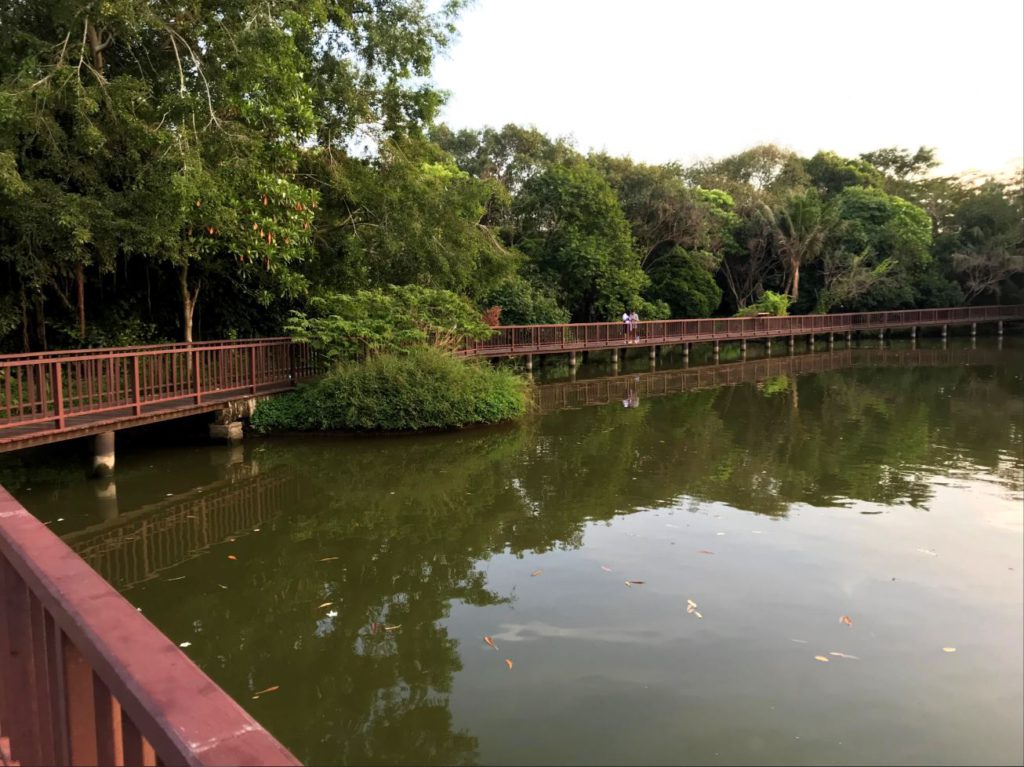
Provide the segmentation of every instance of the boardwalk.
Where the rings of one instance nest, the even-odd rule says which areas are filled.
[[[0,355],[0,452],[219,410],[237,401],[285,391],[321,372],[318,360],[309,347],[286,338],[271,338],[10,355]],[[466,343],[458,353],[462,356],[488,358],[526,356],[530,368],[533,355],[568,353],[574,365],[576,352],[648,347],[652,354],[657,346],[707,342],[716,345],[729,341],[765,340],[806,336],[879,332],[935,327],[945,330],[952,325],[998,324],[1001,333],[1004,321],[1024,320],[1024,306],[993,306],[848,314],[682,320],[641,322],[628,334],[621,323],[600,323],[497,327],[489,338]]]

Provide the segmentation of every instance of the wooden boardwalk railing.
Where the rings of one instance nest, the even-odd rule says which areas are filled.
[[[7,450],[218,409],[231,400],[286,390],[317,372],[317,362],[309,346],[285,338],[209,342],[0,355],[0,452]]]
[[[0,736],[9,740],[10,754],[4,757],[27,765],[230,765],[297,765],[297,760],[64,543],[0,487]]]
[[[1024,319],[1024,305],[1015,305],[836,314],[799,315],[783,317],[720,318],[639,322],[633,335],[629,338],[622,322],[497,327],[489,339],[468,342],[461,353],[467,356],[496,357],[621,348],[633,343],[642,346],[649,346],[718,341],[768,339],[778,337],[901,329],[917,327],[967,324],[1019,320]]]

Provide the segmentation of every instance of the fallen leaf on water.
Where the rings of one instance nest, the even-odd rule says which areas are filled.
[[[184,641],[184,642],[179,643],[179,647],[184,648],[190,647],[192,643],[188,641]]]
[[[608,567],[609,566],[602,565],[600,569],[606,572],[612,572],[612,568]]]
[[[399,625],[384,626],[384,630],[388,632],[397,630],[397,629],[401,628],[401,624],[397,624]]]
[[[228,587],[226,585],[220,584],[218,583],[217,585],[222,589],[227,590]]]
[[[274,685],[258,692],[254,693],[252,697],[254,699],[258,699],[261,695],[276,691],[279,689],[279,685]]]
[[[505,663],[510,671],[513,667],[513,661],[510,659],[505,659]]]
[[[954,647],[943,647],[942,650],[947,653],[954,653],[958,650]]]
[[[483,640],[487,645],[496,650],[498,649],[493,639],[489,636],[483,636]]]
[[[702,619],[703,616],[702,615],[699,611],[694,610],[694,614],[695,614],[697,618]]]
[[[627,587],[631,587],[634,585],[642,585],[646,582],[642,580],[627,580],[624,582]]]
[[[828,664],[829,660],[827,657],[821,655],[817,655],[813,657],[815,658],[814,659],[820,662],[824,662]]]
[[[333,557],[326,557],[318,560],[318,562],[322,562],[331,561],[339,559],[339,557],[335,556],[331,556]]]
[[[688,598],[687,601],[688,606],[695,608],[697,607],[697,603],[691,599]]]
[[[326,614],[327,617],[333,618],[338,616],[338,612],[334,610],[329,610]]]
[[[846,659],[857,660],[861,659],[857,656],[852,655],[837,651],[829,652],[829,655],[840,658]]]
[[[853,622],[849,615],[844,615],[840,617],[839,621],[845,625],[852,626]]]
[[[320,609],[333,605],[333,602],[329,601],[318,605],[317,609]]]
[[[705,549],[701,549],[697,551],[697,553],[704,554],[712,555],[714,552],[710,550]]]
[[[165,579],[167,583],[168,582],[172,582],[181,580],[185,578],[187,576],[179,576],[177,577]]]
[[[228,554],[227,559],[234,561],[238,560],[236,559],[238,558],[234,555],[229,555]]]
[[[542,569],[537,569],[539,570],[536,570],[531,573],[531,577],[535,577],[541,575],[543,571]]]

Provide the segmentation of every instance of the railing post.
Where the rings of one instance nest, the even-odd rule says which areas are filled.
[[[52,374],[51,387],[54,399],[55,416],[56,426],[58,430],[63,430],[65,426],[65,422],[63,396],[63,386],[61,374],[61,363],[59,361],[53,363]]]
[[[132,356],[133,366],[133,387],[134,413],[136,416],[141,415],[142,410],[141,395],[139,387],[140,383],[139,367],[140,357],[137,353]]]
[[[289,365],[289,379],[293,386],[297,384],[297,376],[295,354],[296,346],[295,342],[289,342],[287,349],[288,349]]]
[[[256,346],[252,344],[249,349],[250,384],[249,388],[250,394],[256,395]]]
[[[200,364],[201,358],[200,353],[197,349],[192,352],[193,358],[194,384],[195,388],[195,404],[201,404],[202,400],[201,391],[201,375]]]

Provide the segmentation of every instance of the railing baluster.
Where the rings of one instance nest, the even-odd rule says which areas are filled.
[[[97,755],[98,765],[112,765],[119,767],[125,766],[122,733],[121,707],[102,680],[93,672],[93,699],[95,714],[95,735]]]
[[[75,765],[98,765],[95,723],[95,714],[92,670],[75,645],[61,632],[65,690],[66,698],[66,709],[70,764]]]
[[[121,710],[123,755],[125,765],[140,765],[144,767],[156,767],[156,756],[152,746],[145,740],[132,720]]]

